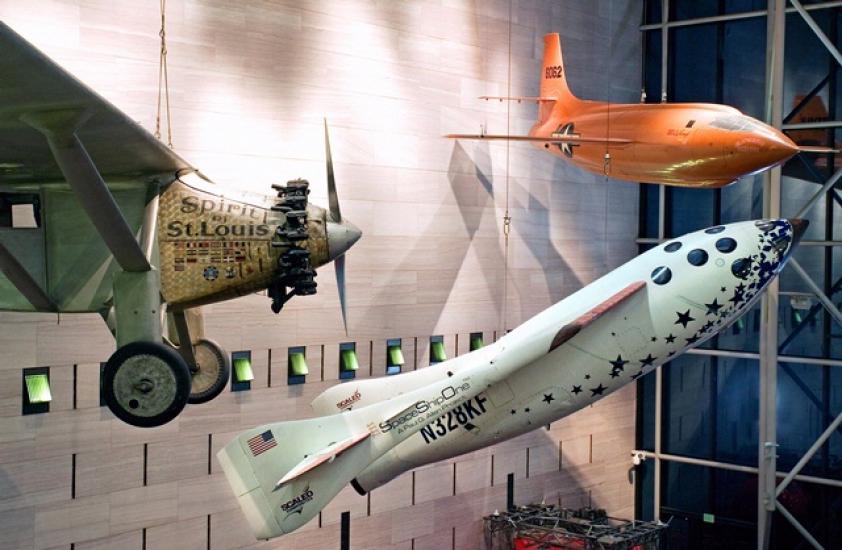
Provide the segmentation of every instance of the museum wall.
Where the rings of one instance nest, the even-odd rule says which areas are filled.
[[[535,105],[479,101],[481,94],[537,95],[544,32],[561,32],[570,87],[580,97],[636,102],[640,94],[640,3],[632,0],[574,1],[276,1],[168,0],[167,7],[168,62],[174,150],[215,181],[266,194],[271,184],[303,176],[311,181],[311,202],[326,205],[322,117],[328,118],[342,213],[364,232],[346,259],[349,333],[344,334],[332,267],[320,270],[318,295],[294,299],[279,315],[271,314],[268,297],[255,295],[204,308],[207,334],[231,352],[251,351],[255,378],[249,391],[227,391],[208,404],[188,406],[178,419],[158,429],[138,429],[119,422],[99,401],[99,368],[114,350],[113,338],[97,315],[0,314],[0,548],[226,548],[248,546],[304,549],[334,547],[338,542],[340,513],[350,510],[352,548],[475,548],[480,542],[482,516],[506,507],[506,475],[515,473],[515,500],[605,507],[612,515],[632,517],[634,490],[628,479],[629,451],[634,445],[634,386],[630,386],[571,417],[496,446],[412,471],[362,497],[348,487],[313,522],[295,534],[267,543],[255,543],[213,455],[239,431],[265,422],[308,417],[310,401],[339,378],[339,343],[355,342],[361,365],[358,378],[385,374],[386,339],[401,338],[408,370],[429,364],[430,336],[443,336],[448,357],[467,352],[471,333],[482,332],[486,343],[637,254],[638,186],[586,173],[525,144],[454,142],[440,136],[450,132],[526,133],[535,115]],[[147,129],[155,130],[160,17],[158,1],[0,0],[0,18]],[[49,366],[53,399],[48,413],[21,416],[21,370]],[[287,385],[287,352],[291,346],[305,346],[310,372],[304,385]],[[512,222],[507,245],[502,221],[508,204]]]

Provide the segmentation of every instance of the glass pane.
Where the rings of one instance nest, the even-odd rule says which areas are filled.
[[[342,350],[341,354],[342,362],[342,369],[346,371],[356,371],[359,367],[358,360],[356,355],[355,350]]]
[[[759,381],[758,360],[723,358],[717,359],[716,376],[716,400],[715,409],[716,423],[715,460],[751,465],[757,465],[758,420],[759,410]]]
[[[304,353],[297,352],[295,353],[290,353],[289,358],[290,374],[297,376],[306,376],[309,372]]]
[[[442,362],[447,359],[445,351],[443,342],[439,341],[434,341],[436,342],[431,342],[431,360],[434,362]]]
[[[241,382],[250,381],[254,379],[253,373],[250,361],[248,358],[237,358],[233,360],[236,381]]]
[[[36,374],[32,375],[26,375],[25,378],[29,402],[33,404],[43,403],[47,403],[51,401],[51,393],[50,391],[48,375],[44,374]]]
[[[697,355],[683,355],[664,367],[664,400],[663,405],[664,417],[663,426],[664,448],[667,453],[683,455],[709,459],[713,458],[713,446],[715,434],[713,428],[714,416],[711,409],[712,391],[712,357]]]
[[[405,362],[400,346],[388,346],[388,365],[393,366],[400,366],[406,363]]]

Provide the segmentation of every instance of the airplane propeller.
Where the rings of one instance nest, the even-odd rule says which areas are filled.
[[[337,230],[334,239],[338,241],[334,246],[338,253],[337,255],[331,254],[334,264],[342,317],[346,335],[348,334],[347,313],[347,304],[345,282],[345,252],[360,236],[359,230],[347,221],[343,222],[336,190],[336,185],[329,139],[327,120],[325,118],[324,122],[327,180],[329,209],[328,214],[328,226],[332,222]],[[331,233],[328,237],[330,247]]]

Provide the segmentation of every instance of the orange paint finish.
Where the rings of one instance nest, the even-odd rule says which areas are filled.
[[[712,188],[725,186],[746,175],[752,174],[782,163],[799,152],[799,146],[781,132],[729,106],[700,103],[670,104],[621,104],[582,100],[574,96],[567,86],[558,33],[546,34],[540,93],[538,98],[495,98],[502,100],[531,100],[539,103],[539,118],[527,136],[448,135],[452,138],[518,140],[527,141],[590,172],[623,180],[689,187]]]
[[[542,102],[541,118],[530,131],[530,136],[551,138],[568,126],[567,134],[585,137],[606,136],[613,139],[628,140],[626,144],[610,143],[536,143],[541,147],[589,171],[619,179],[693,187],[720,187],[733,182],[742,176],[761,171],[783,162],[798,152],[798,146],[781,132],[728,106],[699,103],[673,104],[616,104],[580,100],[571,93],[565,80],[559,34],[549,34],[545,36],[544,69],[541,75],[541,97],[556,98],[551,102]],[[557,75],[546,67],[562,67]]]

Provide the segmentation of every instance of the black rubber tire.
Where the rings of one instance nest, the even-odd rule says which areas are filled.
[[[194,346],[194,354],[197,358],[198,364],[198,356],[201,352],[198,348],[202,347],[216,359],[217,376],[213,383],[203,391],[195,391],[191,383],[191,392],[188,399],[188,403],[193,404],[199,404],[207,402],[213,399],[221,393],[227,386],[230,376],[231,365],[230,358],[220,345],[212,340],[206,339],[199,339]],[[197,373],[191,373],[191,382],[193,377]],[[202,365],[197,365],[201,372]]]
[[[141,341],[130,343],[116,350],[106,363],[103,375],[102,388],[106,404],[115,416],[127,423],[139,427],[156,427],[165,424],[178,416],[187,404],[191,385],[191,375],[187,364],[176,351],[162,343]],[[163,404],[159,413],[148,415],[138,415],[122,405],[115,391],[115,380],[128,361],[142,355],[151,356],[163,362],[171,373],[170,378],[165,371],[159,370],[156,374],[166,376],[175,386],[166,388],[171,395],[171,399]]]

